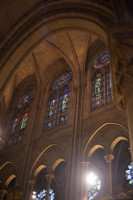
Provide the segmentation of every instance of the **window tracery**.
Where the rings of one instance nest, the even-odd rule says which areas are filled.
[[[107,103],[111,103],[112,101],[112,87],[111,82],[110,65],[109,54],[108,50],[106,50],[104,49],[97,57],[94,61],[94,68],[93,68],[95,72],[92,79],[92,109],[98,108],[102,106],[103,104]]]
[[[52,94],[49,99],[49,103],[48,105],[46,118],[45,125],[45,130],[50,129],[54,127],[64,123],[67,121],[68,113],[69,104],[70,96],[70,83],[69,81],[71,80],[72,74],[71,72],[67,72],[62,74],[58,77],[58,78],[54,80],[54,85],[53,83],[52,92],[54,89],[54,93],[53,91]]]
[[[24,134],[24,133],[27,123],[29,116],[30,109],[31,103],[33,99],[34,95],[34,91],[31,91],[25,94],[25,95],[21,97],[17,105],[17,110],[13,118],[12,123],[10,130],[10,131],[7,141],[5,145],[5,147],[8,147],[12,145],[17,143],[22,142]]]

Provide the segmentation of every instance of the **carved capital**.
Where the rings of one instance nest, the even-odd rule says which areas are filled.
[[[107,163],[111,163],[111,162],[114,158],[115,157],[111,154],[104,156],[104,160],[105,159]]]
[[[46,178],[48,182],[52,180],[52,178],[53,180],[55,176],[52,174],[48,174],[47,173]]]
[[[128,148],[128,149],[131,154],[131,147]]]
[[[35,180],[28,180],[28,184],[31,186],[34,186],[35,184]]]
[[[0,199],[3,199],[5,195],[7,192],[6,190],[0,190]]]
[[[82,161],[81,164],[83,167],[88,168],[89,164],[89,162]]]

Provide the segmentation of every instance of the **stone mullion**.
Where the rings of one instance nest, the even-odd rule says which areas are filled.
[[[104,77],[105,81],[104,79],[105,87],[104,85],[105,91],[105,96],[104,94],[105,100],[104,98],[105,102],[104,105],[107,105],[107,78],[106,73],[107,67],[105,67],[104,72]]]
[[[56,113],[55,114],[54,127],[58,126],[57,125],[58,119],[59,108],[60,104],[59,106],[60,102],[60,99],[62,91],[62,89],[57,89],[58,94],[57,101]]]

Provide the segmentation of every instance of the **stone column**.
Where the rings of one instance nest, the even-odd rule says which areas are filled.
[[[132,85],[129,90],[128,92],[126,104],[127,112],[128,124],[129,130],[130,144],[130,150],[132,158],[132,163],[133,161],[133,85]]]
[[[47,183],[47,187],[46,200],[49,200],[49,192],[51,185],[52,180],[55,176],[52,174],[48,174],[46,175]]]
[[[22,200],[23,194],[23,190],[19,187],[17,183],[16,184],[16,185],[8,190],[7,195],[7,200]]]
[[[6,190],[0,190],[0,199],[3,200],[5,195],[7,192]]]
[[[26,196],[26,200],[32,200],[32,192],[34,188],[35,182],[35,180],[28,180],[28,186]]]
[[[88,187],[86,177],[88,172],[89,162],[88,162],[82,161],[84,162],[81,162],[82,167],[82,171],[81,174],[82,172],[81,183],[81,199],[83,200],[87,200],[88,198]]]
[[[105,161],[106,159],[107,165],[107,174],[108,188],[108,192],[109,196],[112,196],[112,173],[111,162],[114,158],[115,157],[111,154],[104,156]]]

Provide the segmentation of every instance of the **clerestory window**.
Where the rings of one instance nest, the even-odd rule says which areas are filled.
[[[105,104],[106,103],[111,103],[112,101],[112,91],[111,80],[110,65],[109,54],[108,50],[103,50],[97,57],[94,61],[94,65],[93,70],[94,71],[92,79],[92,109],[98,108]]]
[[[11,126],[10,128],[10,132],[8,138],[6,142],[5,147],[8,147],[14,144],[16,144],[22,142],[25,130],[29,117],[30,109],[31,105],[34,95],[34,91],[29,91],[29,92],[25,94],[25,95],[21,97],[17,105],[16,111],[12,120]]]
[[[44,130],[50,129],[54,127],[64,123],[67,122],[68,116],[68,112],[70,97],[70,81],[72,77],[72,73],[71,72],[67,72],[62,74],[54,81],[52,88],[51,95],[50,95],[48,104],[46,117],[45,126]]]

